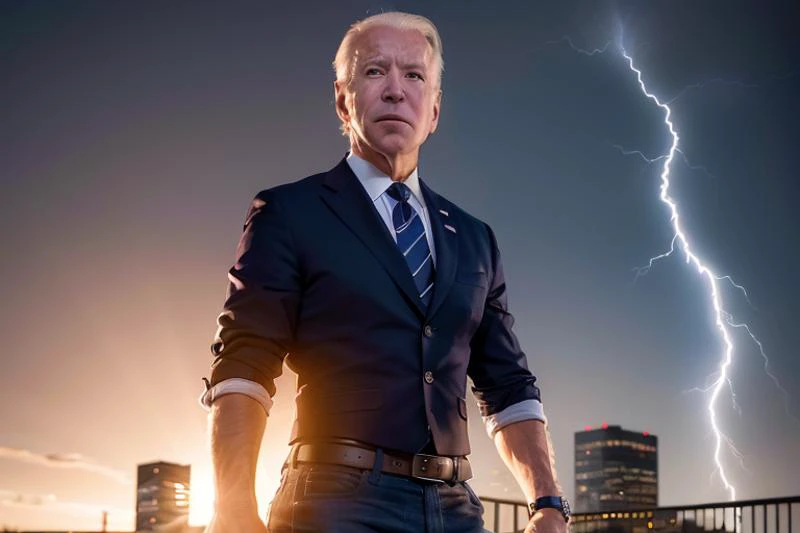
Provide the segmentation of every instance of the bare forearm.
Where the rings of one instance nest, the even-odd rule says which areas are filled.
[[[261,405],[249,397],[239,394],[229,394],[216,399],[211,407],[210,422],[210,435],[212,459],[214,465],[217,509],[232,510],[257,514],[257,506],[255,490],[255,475],[260,447],[266,423],[266,413]]]
[[[499,430],[494,437],[495,444],[501,457],[511,471],[529,502],[535,501],[536,497],[561,495],[561,488],[558,482],[553,451],[546,425],[540,420],[526,420],[518,423],[511,424]]]

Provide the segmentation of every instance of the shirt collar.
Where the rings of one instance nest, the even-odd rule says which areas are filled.
[[[374,203],[385,192],[392,183],[392,179],[369,162],[349,151],[346,159],[348,164]],[[415,168],[411,174],[402,182],[408,186],[414,196],[421,205],[424,205],[421,189],[418,176],[418,168]]]

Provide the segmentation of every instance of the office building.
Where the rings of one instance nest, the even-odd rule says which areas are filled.
[[[163,462],[138,465],[137,478],[136,531],[166,531],[181,528],[185,528],[188,523],[190,494],[190,465],[181,465]]]
[[[598,429],[589,428],[575,434],[575,511],[583,513],[644,509],[651,509],[658,506],[657,437],[646,432],[629,431],[620,427],[604,424]]]

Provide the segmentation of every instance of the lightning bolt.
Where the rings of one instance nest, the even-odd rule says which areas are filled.
[[[736,490],[729,480],[721,460],[721,452],[723,441],[729,442],[728,437],[723,434],[718,425],[716,409],[717,400],[725,385],[729,381],[728,371],[732,362],[734,346],[725,317],[728,315],[724,310],[719,292],[719,281],[726,277],[715,274],[693,251],[688,238],[682,226],[677,204],[670,194],[670,175],[671,165],[678,150],[680,138],[671,119],[672,112],[669,106],[648,90],[643,80],[642,72],[635,66],[632,56],[620,45],[623,57],[627,60],[630,70],[634,72],[643,94],[664,111],[664,123],[673,139],[667,155],[664,159],[661,174],[660,199],[670,210],[670,220],[674,233],[669,250],[650,259],[645,272],[651,268],[655,261],[668,257],[674,252],[677,245],[681,248],[685,256],[687,264],[693,264],[697,270],[698,274],[704,277],[708,285],[709,292],[708,296],[712,304],[716,325],[724,345],[724,351],[717,378],[712,387],[711,397],[707,408],[712,429],[715,436],[714,460],[721,479],[732,500],[736,500]]]
[[[645,163],[652,164],[661,160],[666,159],[667,155],[663,155],[653,158],[648,158],[643,152],[635,150],[625,150],[621,145],[614,144],[613,147],[618,150],[621,154],[626,156],[633,155],[639,156]],[[702,172],[712,179],[716,179],[716,176],[710,172],[708,168],[702,165],[695,165],[691,163],[683,151],[679,149],[676,149],[676,153],[680,154],[687,167],[691,170],[697,170]]]
[[[741,413],[728,371],[733,361],[734,346],[730,328],[744,330],[757,347],[764,361],[764,370],[783,395],[786,414],[797,420],[789,411],[789,396],[775,375],[770,371],[769,360],[762,344],[747,324],[735,322],[731,314],[725,310],[720,292],[720,282],[726,282],[743,294],[746,301],[753,307],[745,287],[735,282],[731,276],[717,274],[695,254],[682,224],[677,203],[670,193],[670,175],[673,162],[678,154],[689,169],[702,171],[711,178],[716,178],[706,167],[691,164],[685,154],[679,147],[680,138],[672,120],[672,112],[670,105],[689,91],[715,84],[735,85],[744,88],[759,87],[755,84],[717,79],[686,86],[669,101],[663,101],[649,91],[643,80],[642,72],[636,66],[632,56],[624,49],[621,30],[617,45],[630,70],[635,75],[643,95],[664,111],[664,123],[670,134],[672,140],[668,153],[654,158],[648,157],[640,151],[629,151],[614,145],[623,155],[636,155],[650,165],[662,161],[661,182],[659,198],[669,209],[673,235],[668,250],[650,258],[647,265],[635,268],[636,279],[649,272],[655,263],[672,255],[678,247],[683,253],[687,264],[693,265],[706,282],[708,289],[707,296],[713,310],[716,326],[724,348],[720,359],[719,368],[710,386],[700,390],[711,393],[707,408],[710,424],[715,437],[715,443],[713,456],[716,467],[714,473],[718,473],[732,501],[736,499],[736,490],[725,472],[721,457],[722,447],[724,442],[745,472],[744,456],[735,446],[732,440],[722,432],[718,424],[716,409],[717,401],[727,383],[729,387],[734,409]],[[607,42],[603,47],[587,50],[577,47],[569,36],[565,35],[561,39],[548,41],[544,45],[565,43],[576,53],[588,56],[605,53],[612,41]],[[776,81],[792,77],[793,73],[771,79]]]
[[[800,424],[800,422],[797,417],[792,414],[790,408],[790,400],[789,395],[776,376],[771,372],[770,368],[769,359],[760,340],[757,338],[746,323],[735,323],[732,317],[728,315],[727,322],[731,327],[744,329],[757,346],[760,354],[764,362],[764,372],[773,382],[778,390],[780,390],[782,394],[784,402],[784,409],[786,414]]]
[[[582,55],[591,56],[604,53],[608,48],[612,41],[607,41],[603,47],[590,50],[583,49],[575,45],[569,35],[563,35],[560,39],[547,41],[541,47],[557,44],[564,42],[568,44],[573,51]]]

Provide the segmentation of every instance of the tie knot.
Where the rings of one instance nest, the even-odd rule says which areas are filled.
[[[411,192],[407,185],[401,182],[393,182],[387,190],[387,193],[394,199],[399,202],[407,202],[411,194]]]

